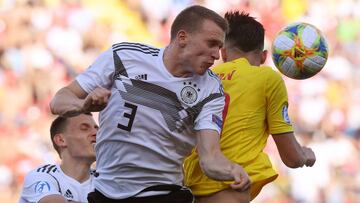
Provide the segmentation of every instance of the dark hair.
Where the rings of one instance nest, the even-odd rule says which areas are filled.
[[[205,20],[209,20],[212,21],[220,27],[225,32],[227,31],[228,27],[226,20],[220,16],[220,15],[213,11],[207,8],[198,5],[194,5],[187,8],[180,12],[177,16],[172,24],[171,29],[171,40],[175,39],[177,34],[180,30],[185,30],[186,32],[190,32],[190,33],[202,28],[202,24]]]
[[[52,144],[54,148],[60,156],[60,151],[59,147],[55,144],[54,139],[55,135],[64,132],[66,128],[68,123],[68,119],[72,117],[67,117],[59,116],[51,123],[50,132],[50,136]],[[92,116],[92,114],[90,113],[83,113],[83,114]]]
[[[225,41],[226,45],[230,45],[230,47],[234,46],[242,51],[247,52],[258,50],[263,50],[264,46],[264,37],[265,31],[263,25],[257,21],[256,21],[254,17],[249,16],[249,14],[244,12],[234,11],[236,12],[226,12],[225,17],[229,25],[229,30],[226,35],[226,39]]]

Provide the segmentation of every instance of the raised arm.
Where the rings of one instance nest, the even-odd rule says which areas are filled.
[[[82,113],[87,112],[96,112],[100,111],[105,108],[108,102],[109,96],[110,98],[111,93],[110,91],[101,87],[98,87],[88,94],[84,91],[76,80],[59,90],[55,95],[50,104],[50,108],[52,113],[57,115],[68,116],[75,116]]]
[[[199,156],[200,161],[200,165],[205,174],[209,177],[215,180],[224,181],[229,181],[233,180],[236,182],[230,186],[234,189],[246,190],[250,185],[250,180],[248,174],[244,171],[242,167],[232,162],[224,156],[220,149],[219,140],[219,134],[214,130],[200,130],[197,134],[197,149]]]
[[[291,168],[296,168],[304,166],[304,165],[309,167],[313,166],[316,160],[315,154],[314,153],[311,148],[300,146],[293,133],[289,131],[289,133],[276,134],[272,135],[283,163],[287,166]]]

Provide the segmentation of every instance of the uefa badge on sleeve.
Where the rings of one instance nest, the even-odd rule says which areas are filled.
[[[35,186],[35,193],[45,193],[50,191],[50,186],[48,182],[44,181],[38,181]]]
[[[288,114],[288,103],[284,103],[282,109],[282,117],[284,121],[288,124],[291,124],[290,118]]]

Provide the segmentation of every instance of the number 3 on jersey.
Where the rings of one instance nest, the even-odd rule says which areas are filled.
[[[126,118],[128,118],[128,123],[129,124],[125,125],[118,123],[117,127],[119,128],[130,132],[132,128],[133,122],[134,121],[137,110],[137,106],[133,104],[126,102],[125,101],[124,106],[130,109],[131,111],[131,113],[125,113],[122,115]]]

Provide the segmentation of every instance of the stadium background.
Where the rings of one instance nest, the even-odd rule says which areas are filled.
[[[53,117],[49,111],[48,104],[51,98],[58,89],[66,84],[78,73],[84,70],[100,52],[106,50],[113,42],[134,41],[163,46],[169,41],[169,25],[180,10],[191,4],[201,4],[222,14],[229,9],[238,9],[248,11],[264,24],[266,31],[266,48],[270,48],[271,41],[278,30],[288,23],[296,21],[304,21],[315,25],[324,33],[330,48],[329,59],[323,71],[311,79],[300,81],[284,78],[288,88],[290,104],[290,116],[295,124],[298,139],[313,147],[318,159],[314,168],[288,169],[281,163],[275,145],[270,138],[267,149],[280,175],[276,181],[266,187],[254,202],[259,203],[279,202],[344,203],[360,202],[360,78],[360,0],[199,0],[105,0],[0,0],[0,202],[9,203],[17,202],[24,174],[39,164],[46,162],[55,163],[58,159],[49,141],[49,125]],[[270,57],[267,63],[272,65]]]

